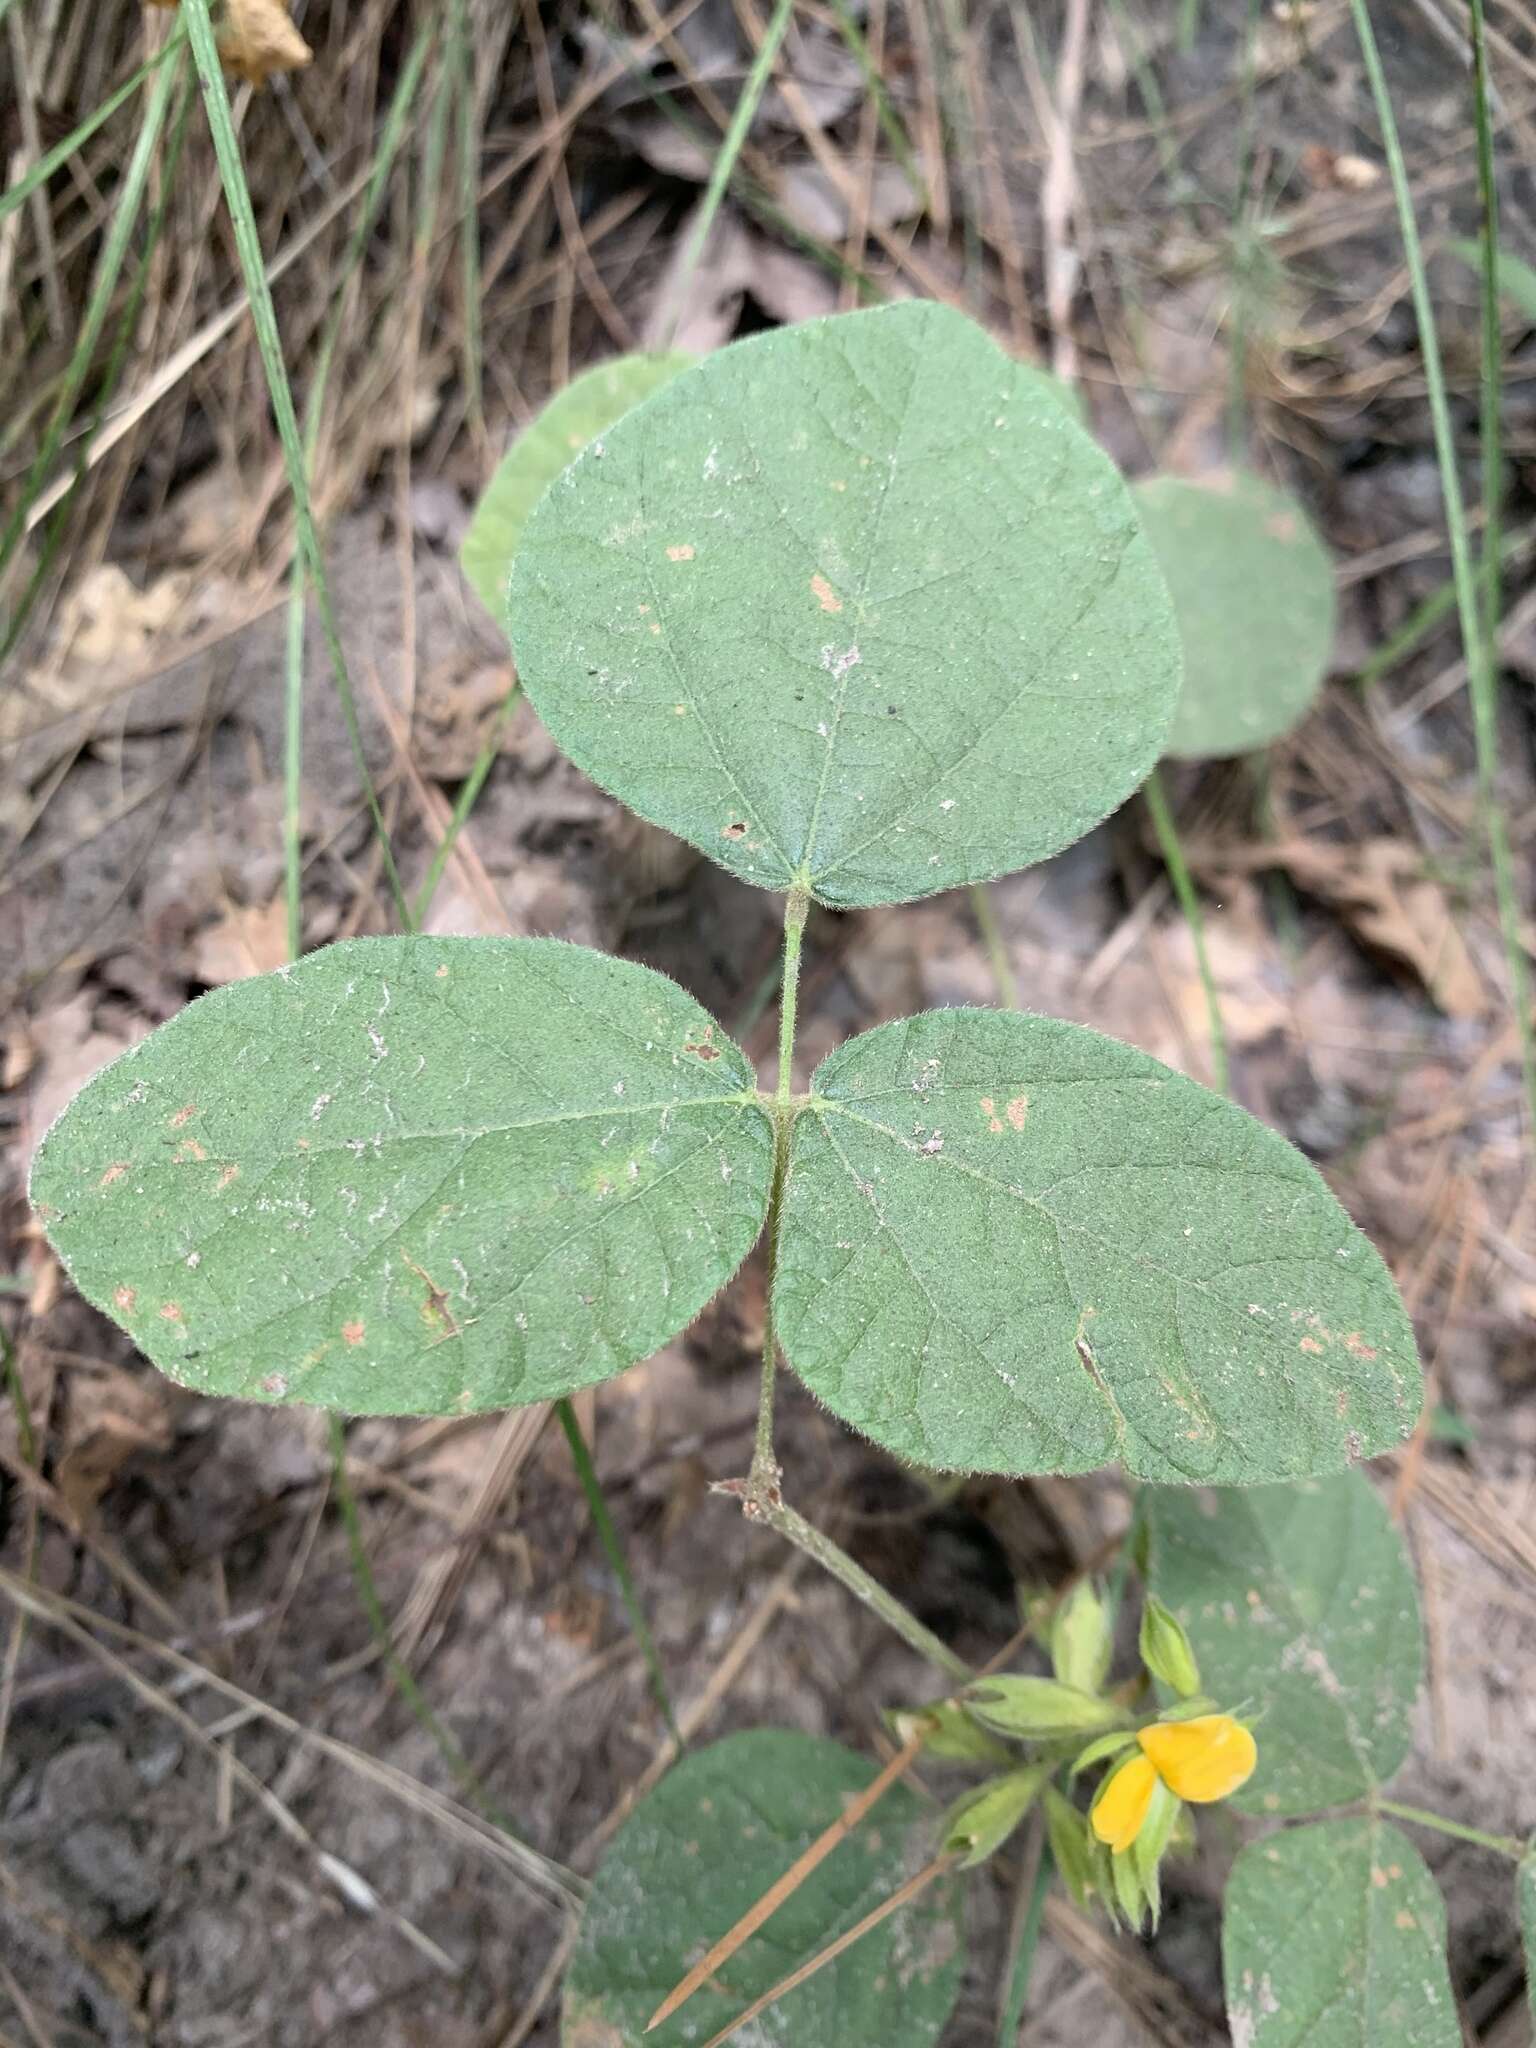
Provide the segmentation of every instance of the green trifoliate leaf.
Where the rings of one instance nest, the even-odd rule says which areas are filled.
[[[1299,1486],[1225,1490],[1206,1496],[1161,1489],[1142,1498],[1150,1532],[1152,1584],[1190,1634],[1206,1683],[1219,1699],[1249,1701],[1258,1743],[1258,1767],[1233,1802],[1254,1813],[1301,1814],[1358,1798],[1390,1777],[1409,1751],[1413,1707],[1421,1679],[1422,1643],[1415,1583],[1400,1537],[1365,1477],[1348,1474]]]
[[[1139,1653],[1143,1664],[1151,1676],[1187,1700],[1199,1695],[1201,1681],[1199,1668],[1187,1634],[1175,1615],[1150,1592],[1144,1598],[1139,1635]]]
[[[1421,1404],[1413,1331],[1385,1266],[1306,1159],[1243,1111],[1138,1051],[1072,1024],[1018,1014],[955,1009],[882,1026],[847,1044],[821,1065],[794,1131],[774,1303],[788,1361],[839,1416],[897,1454],[929,1467],[1015,1472],[1084,1470],[1117,1458],[1136,1476],[1167,1482],[1214,1479],[1245,1483],[1335,1469],[1401,1441]]]
[[[1253,1842],[1239,1856],[1226,1887],[1223,1939],[1226,2002],[1233,2039],[1249,2048],[1460,2048],[1462,2037],[1445,1961],[1445,1913],[1436,1884],[1418,1852],[1394,1826],[1366,1817],[1305,1825]]]
[[[91,1081],[46,1136],[33,1169],[32,1198],[80,1292],[120,1322],[161,1370],[198,1391],[367,1412],[454,1414],[550,1398],[607,1378],[675,1336],[728,1279],[758,1236],[766,1208],[773,1138],[745,1058],[678,986],[653,971],[552,940],[383,938],[353,940],[203,997]]]
[[[565,1987],[562,2038],[565,2048],[637,2048],[650,2015],[689,1967],[761,1897],[875,1775],[872,1765],[835,1744],[788,1731],[757,1730],[688,1754],[642,1803],[616,1836],[594,1879]],[[929,2048],[943,2029],[957,1995],[964,1960],[958,1886],[942,1879],[760,2015],[745,2035],[759,2048],[844,2048],[866,2043],[888,2048]],[[648,2048],[695,2048],[767,1990],[846,1931],[930,1858],[933,1820],[904,1785],[887,1792],[871,1820],[853,1832],[677,2014],[645,2039]]]
[[[1050,1628],[1050,1649],[1054,1674],[1065,1683],[1090,1693],[1098,1693],[1108,1675],[1113,1647],[1109,1611],[1090,1580],[1080,1580],[1056,1608]]]
[[[912,302],[808,323],[739,342],[684,373],[580,457],[536,507],[514,566],[509,612],[518,667],[541,718],[578,766],[633,807],[759,887],[803,886],[840,907],[904,900],[1014,870],[1075,840],[1135,789],[1160,751],[1178,690],[1180,652],[1164,585],[1120,477],[1040,374],[1013,364],[976,325],[942,305]]]
[[[946,1853],[961,1854],[960,1868],[971,1868],[985,1861],[1006,1843],[1040,1794],[1049,1766],[1037,1765],[1010,1772],[967,1791],[951,1807],[945,1817],[941,1845]]]
[[[966,1694],[966,1704],[975,1717],[997,1732],[1020,1740],[1047,1740],[1078,1736],[1107,1728],[1124,1717],[1118,1707],[1056,1680],[1029,1676],[1003,1676],[982,1680]]]
[[[591,441],[692,361],[686,354],[627,355],[590,369],[556,394],[503,458],[480,500],[464,538],[460,558],[465,575],[499,624],[505,625],[508,579],[528,519],[545,489]]]
[[[1232,755],[1261,746],[1294,727],[1309,708],[1327,672],[1333,642],[1335,607],[1332,563],[1298,503],[1257,476],[1237,471],[1197,483],[1169,477],[1152,478],[1134,487],[1136,502],[1173,597],[1184,650],[1184,683],[1166,750],[1177,759]]]
[[[897,1710],[886,1714],[887,1723],[898,1742],[904,1744],[916,1733],[922,1733],[924,1754],[936,1760],[990,1763],[1011,1763],[1013,1752],[985,1731],[959,1702],[944,1701],[925,1708]]]

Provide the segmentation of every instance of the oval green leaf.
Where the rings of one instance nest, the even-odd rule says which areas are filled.
[[[1248,1483],[1327,1472],[1399,1442],[1411,1429],[1422,1396],[1412,1329],[1384,1264],[1301,1154],[1242,1110],[1134,1049],[1072,1024],[1014,1013],[953,1009],[886,1025],[851,1041],[821,1065],[794,1129],[775,1287],[776,1321],[788,1361],[837,1415],[899,1455],[930,1467],[1016,1473],[1083,1470],[1115,1459],[1148,1480]]]
[[[1309,1824],[1252,1842],[1237,1858],[1225,1893],[1223,1939],[1226,2000],[1233,2041],[1241,2048],[1460,2048],[1462,2037],[1447,1970],[1445,1910],[1433,1878],[1418,1852],[1398,1829],[1371,1817]]]
[[[1158,755],[1178,692],[1179,656],[1169,599],[1125,486],[1042,374],[1013,364],[978,327],[948,308],[916,302],[809,322],[730,346],[684,373],[584,453],[536,507],[514,566],[509,608],[519,669],[537,710],[556,740],[594,780],[751,883],[782,890],[799,882],[831,905],[891,903],[1004,873],[1051,854],[1088,830],[1138,785]]]
[[[653,971],[550,939],[357,939],[204,996],[92,1080],[45,1136],[32,1173],[32,1200],[80,1292],[120,1323],[161,1370],[197,1391],[374,1413],[454,1414],[551,1398],[607,1378],[675,1336],[730,1276],[758,1236],[766,1208],[773,1140],[746,1059],[676,985]]]
[[[597,436],[693,361],[691,356],[675,353],[625,355],[585,372],[553,397],[502,459],[477,506],[461,546],[460,561],[465,575],[497,622],[505,625],[508,577],[528,519],[547,486]]]
[[[1200,483],[1169,477],[1151,478],[1134,486],[1135,501],[1173,597],[1184,652],[1184,681],[1166,750],[1175,759],[1235,755],[1263,745],[1297,725],[1313,701],[1327,672],[1334,636],[1335,602],[1332,562],[1299,503],[1250,472],[1228,472]]]
[[[1393,1775],[1408,1753],[1424,1658],[1415,1581],[1401,1539],[1374,1490],[1362,1475],[1350,1472],[1324,1481],[1204,1494],[1158,1489],[1143,1497],[1149,1526],[1151,1586],[1184,1625],[1196,1651],[1205,1690],[1226,1704],[1248,1703],[1259,1745],[1258,1769],[1233,1802],[1255,1813],[1298,1815],[1361,1798]]]
[[[875,1775],[874,1767],[835,1743],[784,1730],[756,1730],[687,1755],[624,1823],[595,1877],[564,1990],[563,2048],[637,2048],[648,2018],[689,1967],[752,1906]],[[964,1961],[958,1887],[941,1880],[759,2016],[743,2038],[762,2048],[925,2048],[937,2039],[955,2003]],[[758,1997],[871,1911],[934,1854],[936,1822],[904,1785],[895,1785],[874,1811],[676,2015],[644,2040],[649,2048],[676,2048],[705,2041]]]

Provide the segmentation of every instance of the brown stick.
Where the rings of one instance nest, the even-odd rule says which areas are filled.
[[[913,1763],[923,1743],[922,1731],[913,1735],[869,1785],[848,1806],[686,1975],[661,2003],[648,2021],[645,2031],[649,2033],[673,2015],[809,1877]]]

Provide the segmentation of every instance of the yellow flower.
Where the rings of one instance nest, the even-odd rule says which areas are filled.
[[[1094,1834],[1115,1853],[1121,1853],[1132,1845],[1146,1820],[1157,1784],[1158,1773],[1151,1759],[1145,1755],[1136,1755],[1120,1766],[1106,1782],[1092,1808],[1091,1819]]]
[[[1224,1799],[1240,1788],[1255,1768],[1258,1752],[1251,1732],[1229,1715],[1212,1714],[1180,1722],[1158,1723],[1140,1730],[1137,1739],[1141,1752],[1120,1765],[1105,1783],[1091,1811],[1093,1833],[1117,1855],[1129,1849],[1146,1823],[1159,1779],[1179,1799],[1198,1804]]]
[[[1157,1723],[1141,1730],[1137,1740],[1159,1775],[1178,1797],[1193,1804],[1211,1803],[1228,1797],[1245,1783],[1256,1767],[1257,1747],[1251,1731],[1227,1714],[1212,1714],[1180,1722]]]

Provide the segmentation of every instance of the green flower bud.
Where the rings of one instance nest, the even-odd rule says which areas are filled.
[[[1201,1683],[1198,1665],[1185,1630],[1169,1608],[1150,1593],[1145,1596],[1140,1628],[1139,1653],[1143,1663],[1152,1676],[1186,1698],[1199,1692]]]
[[[1012,1751],[981,1727],[958,1701],[941,1701],[919,1709],[897,1709],[886,1714],[887,1724],[896,1740],[903,1745],[916,1733],[922,1733],[924,1754],[936,1760],[986,1763],[1006,1765],[1012,1762]]]
[[[1003,1735],[1026,1740],[1049,1740],[1103,1732],[1124,1718],[1118,1707],[1058,1680],[1033,1677],[1003,1677],[984,1680],[965,1695],[968,1710],[987,1727]]]
[[[1048,1771],[1047,1765],[1035,1765],[997,1777],[965,1793],[950,1809],[945,1819],[942,1846],[946,1853],[962,1853],[961,1868],[971,1868],[986,1860],[1007,1841],[1036,1800]]]
[[[1109,1612],[1090,1581],[1081,1580],[1058,1606],[1051,1622],[1049,1644],[1055,1677],[1066,1684],[1093,1695],[1099,1693],[1108,1674],[1113,1648]]]

